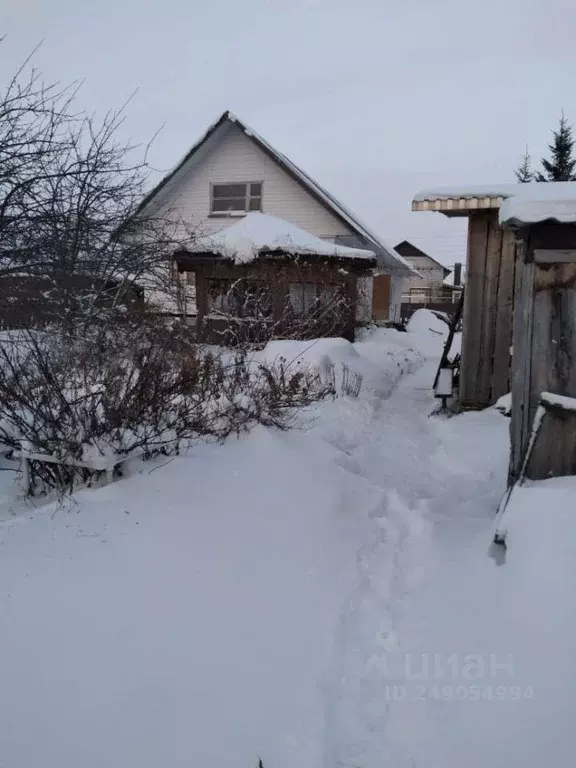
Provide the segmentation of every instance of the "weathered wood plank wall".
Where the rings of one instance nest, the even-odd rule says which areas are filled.
[[[459,392],[460,404],[464,407],[477,407],[479,398],[477,389],[478,373],[480,366],[480,342],[481,336],[480,311],[483,304],[483,294],[484,276],[486,264],[486,251],[488,231],[488,216],[484,215],[469,217],[468,234],[467,273],[463,317],[462,355]]]
[[[477,390],[480,404],[488,404],[492,401],[491,392],[493,373],[496,320],[497,314],[497,301],[501,262],[502,240],[502,230],[494,220],[490,217],[487,222],[487,232],[486,255],[482,304],[479,316],[481,320],[480,327],[480,340],[479,367],[477,379]]]
[[[511,353],[513,330],[515,273],[516,259],[516,237],[513,231],[506,230],[502,232],[502,237],[495,324],[491,390],[491,402],[511,390]]]
[[[511,453],[510,478],[512,482],[517,478],[531,432],[540,394],[547,392],[576,398],[576,225],[543,224],[534,226],[523,233],[524,254],[519,251],[515,302],[514,367],[512,396]],[[537,479],[576,473],[576,432],[573,413],[558,411],[547,415],[533,449],[526,473],[528,479]],[[549,256],[553,249],[571,249],[573,261],[553,262]],[[548,251],[541,258],[534,255],[541,249]]]
[[[576,474],[576,413],[569,411],[558,409],[547,411],[529,459],[526,471],[526,479],[537,480]]]
[[[533,326],[531,351],[530,416],[534,413],[537,396],[544,391],[576,397],[576,264],[559,264],[552,265],[535,265],[534,280]],[[559,412],[548,417],[535,444],[527,471],[527,477],[534,479],[576,473],[576,431],[570,414]]]
[[[512,342],[514,278],[515,270],[515,241],[513,232],[503,232],[499,225],[497,211],[473,214],[469,217],[467,278],[463,319],[462,362],[460,386],[460,405],[465,408],[480,408],[491,404],[510,390],[510,349]]]

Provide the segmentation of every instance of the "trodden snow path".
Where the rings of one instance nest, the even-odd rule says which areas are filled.
[[[438,360],[432,359],[403,381],[390,399],[380,402],[374,415],[377,425],[349,451],[361,474],[380,490],[380,502],[372,511],[372,537],[358,553],[358,583],[344,610],[334,648],[334,657],[327,694],[325,767],[376,768],[435,765],[426,728],[426,711],[415,702],[415,688],[407,688],[406,661],[411,654],[420,662],[431,649],[435,621],[443,622],[445,617],[427,615],[427,596],[440,607],[454,596],[446,586],[459,573],[448,566],[471,541],[479,540],[482,565],[494,572],[495,564],[487,552],[493,516],[505,484],[507,460],[507,421],[494,410],[450,418],[430,416],[435,404],[429,389]],[[433,584],[427,594],[425,584]]]

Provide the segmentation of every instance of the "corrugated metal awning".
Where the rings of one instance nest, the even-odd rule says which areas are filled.
[[[430,199],[416,200],[412,200],[412,211],[435,211],[443,213],[448,216],[466,215],[472,211],[487,210],[498,209],[505,198],[500,196],[496,197],[486,196],[481,197],[439,197]]]

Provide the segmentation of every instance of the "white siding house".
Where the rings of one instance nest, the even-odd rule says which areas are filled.
[[[340,235],[356,235],[351,227],[340,221],[323,205],[315,199],[276,162],[268,156],[236,125],[232,124],[213,151],[201,159],[197,166],[189,165],[162,190],[161,200],[185,221],[200,223],[205,231],[218,231],[235,222],[237,216],[223,213],[212,214],[210,207],[212,185],[253,182],[262,182],[261,212],[287,220],[318,237],[332,239]]]
[[[395,284],[414,273],[411,267],[395,250],[382,241],[320,185],[231,113],[226,112],[206,132],[171,173],[166,176],[146,198],[141,207],[155,215],[166,214],[206,233],[222,230],[250,211],[255,210],[283,219],[318,237],[339,244],[373,251],[376,255],[379,273],[391,275]],[[369,322],[372,286],[359,286],[358,319]],[[394,318],[399,310],[398,292],[394,291],[394,300],[398,305],[390,305],[390,316]]]

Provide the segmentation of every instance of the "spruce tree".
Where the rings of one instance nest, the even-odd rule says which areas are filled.
[[[534,174],[531,167],[531,157],[528,150],[527,146],[521,162],[515,173],[518,182],[523,183],[528,183],[534,180]]]
[[[542,158],[543,172],[536,174],[536,180],[542,182],[572,181],[576,179],[576,158],[573,153],[575,141],[572,130],[572,126],[568,123],[562,111],[558,129],[553,132],[553,141],[549,144],[550,154],[550,159]]]

